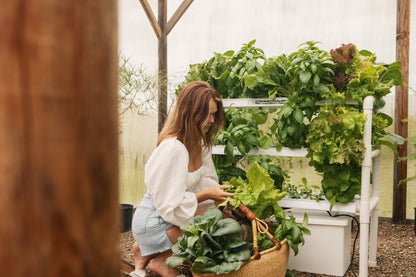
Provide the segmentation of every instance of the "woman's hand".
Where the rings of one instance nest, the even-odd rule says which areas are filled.
[[[234,193],[225,192],[224,189],[228,189],[230,185],[217,185],[212,187],[195,193],[198,203],[202,202],[209,199],[212,200],[221,202],[222,201],[226,200],[227,197],[231,197],[235,195]]]

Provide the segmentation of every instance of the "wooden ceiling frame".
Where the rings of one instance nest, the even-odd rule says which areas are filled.
[[[192,4],[193,0],[184,0],[172,16],[168,22],[167,19],[167,0],[158,0],[158,21],[156,18],[147,0],[139,0],[149,20],[158,40],[158,116],[158,131],[160,132],[167,117],[167,36],[189,7]]]

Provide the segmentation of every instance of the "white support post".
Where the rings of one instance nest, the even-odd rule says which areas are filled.
[[[365,148],[364,159],[362,165],[361,190],[360,215],[360,249],[359,276],[361,277],[368,277],[368,244],[369,234],[370,212],[370,180],[372,160],[371,156],[372,154],[371,136],[372,124],[372,114],[374,99],[375,98],[371,96],[367,96],[364,100],[363,106],[364,112],[367,118],[364,128],[363,139]]]
[[[368,261],[369,267],[375,267],[377,264],[376,258],[377,256],[377,251],[378,229],[378,219],[380,192],[379,183],[380,185],[380,155],[379,155],[373,159],[373,169],[372,192],[372,199],[377,199],[377,204],[371,212],[370,235],[369,263]]]

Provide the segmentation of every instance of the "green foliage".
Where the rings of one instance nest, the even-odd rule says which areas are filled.
[[[323,172],[323,178],[321,184],[323,190],[326,198],[333,204],[336,202],[347,203],[353,201],[355,195],[359,195],[361,191],[361,167],[353,163],[349,164],[348,166],[335,163],[327,166],[327,167]]]
[[[291,65],[288,69],[286,73],[291,80],[291,85],[294,89],[294,91],[299,93],[299,95],[292,95],[288,98],[301,106],[304,98],[320,98],[321,93],[329,92],[329,89],[327,85],[332,83],[332,79],[334,63],[330,55],[325,51],[320,49],[316,46],[317,42],[309,41],[308,42],[301,44],[303,47],[289,56]],[[308,105],[304,105],[304,107],[309,107]],[[305,101],[309,103],[310,101]]]
[[[274,57],[266,59],[263,65],[259,71],[255,74],[249,74],[245,80],[245,85],[249,88],[253,90],[260,91],[266,91],[269,98],[273,100],[278,96],[287,96],[295,93],[290,85],[290,78],[286,74],[286,73],[290,66],[290,61],[288,57],[284,54],[276,58]]]
[[[225,146],[225,152],[227,156],[232,157],[234,156],[234,146],[237,148],[241,155],[245,155],[253,148],[259,148],[267,149],[273,144],[272,139],[268,136],[263,135],[263,131],[259,130],[259,125],[264,124],[267,120],[269,111],[261,109],[250,109],[241,108],[237,109],[226,109],[226,126],[217,135],[214,140],[214,145],[220,144]]]
[[[376,55],[368,50],[363,50],[359,51],[354,44],[343,45],[341,47],[331,50],[330,52],[335,62],[335,73],[333,79],[333,84],[335,89],[328,92],[323,96],[326,98],[336,99],[344,103],[348,99],[354,99],[361,103],[365,97],[371,95],[375,97],[376,101],[376,108],[382,101],[382,97],[388,94],[393,86],[402,84],[402,76],[399,70],[401,66],[400,62],[394,62],[390,64],[381,64],[376,62]]]
[[[407,156],[403,157],[398,157],[397,162],[406,161],[412,161],[416,160],[416,151],[415,153],[416,145],[416,136],[414,136],[406,139],[406,140],[408,143],[408,147],[409,151]],[[398,185],[400,185],[404,183],[409,182],[416,180],[416,174],[409,176],[405,179],[399,181]]]
[[[304,47],[289,55],[289,66],[284,74],[290,81],[289,85],[293,93],[288,96],[288,101],[278,113],[278,118],[275,122],[278,131],[276,137],[281,145],[291,148],[307,147],[305,138],[308,131],[308,123],[317,110],[316,102],[322,98],[322,94],[330,92],[333,73],[334,63],[330,55],[316,46],[316,42],[309,41],[300,45]]]
[[[268,115],[274,110],[266,109],[262,109],[230,108],[225,111],[226,117],[226,126],[218,133],[214,139],[214,145],[225,145],[225,156],[213,156],[214,163],[220,183],[230,180],[233,177],[241,177],[244,181],[246,172],[239,167],[243,159],[251,149],[259,149],[257,148],[267,149],[271,147],[273,143],[270,133],[265,134],[259,127],[267,121]],[[280,189],[285,175],[281,168],[272,164],[270,158],[264,157],[257,160],[270,174],[275,181],[276,186]],[[240,155],[234,155],[234,147],[239,151]]]
[[[282,190],[282,188],[284,181],[288,176],[282,169],[280,166],[276,165],[274,161],[273,162],[272,157],[265,155],[261,155],[257,156],[249,156],[247,159],[248,162],[256,162],[263,168],[267,171],[270,176],[274,181],[274,185],[276,189]]]
[[[396,62],[389,65],[376,64],[376,55],[366,50],[358,51],[355,45],[349,44],[330,51],[335,63],[335,73],[333,77],[333,88],[322,97],[338,100],[338,104],[325,105],[321,107],[317,116],[311,121],[307,137],[309,164],[315,167],[317,171],[323,173],[322,188],[326,197],[331,203],[340,202],[344,203],[353,201],[355,195],[360,194],[361,188],[361,164],[363,159],[364,147],[362,141],[364,124],[366,120],[362,111],[362,101],[367,96],[375,96],[375,107],[372,118],[372,146],[386,145],[395,150],[394,145],[388,141],[381,139],[389,134],[384,130],[392,124],[392,118],[384,113],[378,113],[378,110],[384,106],[384,101],[382,97],[389,93],[391,88],[402,83],[402,78],[399,71],[400,63]],[[360,104],[354,107],[346,105],[347,99],[355,99]],[[390,135],[397,141],[397,136]]]
[[[308,127],[304,121],[304,112],[296,103],[289,101],[282,107],[278,113],[278,119],[274,119],[275,125],[274,129],[277,129],[276,137],[279,143],[283,146],[291,148],[300,148],[306,146],[306,141],[305,137],[308,131]]]
[[[254,90],[246,85],[245,81],[248,76],[256,73],[262,70],[262,63],[265,60],[264,51],[254,46],[256,40],[253,40],[248,43],[243,45],[240,50],[236,52],[232,50],[227,51],[222,54],[216,53],[214,55],[211,59],[206,62],[190,65],[190,69],[185,77],[185,81],[177,90],[178,93],[184,85],[192,81],[199,80],[205,81],[212,85],[220,94],[224,98],[255,97],[268,97],[268,91],[259,89]]]
[[[235,197],[228,197],[226,201],[221,204],[221,206],[225,206],[229,204],[234,207],[239,207],[240,203],[244,204],[249,209],[259,218],[262,219],[269,217],[274,214],[277,220],[282,219],[285,217],[283,210],[277,203],[277,201],[283,198],[287,193],[286,191],[281,191],[275,188],[273,180],[265,169],[256,162],[252,164],[247,172],[247,178],[248,182],[244,182],[243,178],[233,178],[228,182],[223,183],[231,186],[227,191],[235,193]]]
[[[323,165],[336,163],[348,165],[354,163],[360,165],[363,158],[364,148],[362,140],[364,125],[366,119],[363,113],[359,112],[358,108],[339,105],[325,105],[320,108],[318,115],[312,120],[307,138],[308,146],[309,144],[307,157],[310,158],[310,164],[314,165],[318,172],[322,172],[326,166],[318,166],[321,164]]]
[[[307,180],[306,178],[302,178],[302,184],[299,186],[294,185],[290,184],[288,184],[283,188],[288,192],[288,196],[293,199],[309,199],[317,201],[322,200],[323,192],[321,187],[314,185],[309,185],[307,184]],[[313,189],[320,191],[317,193],[314,192]]]
[[[237,270],[251,257],[251,244],[241,241],[239,237],[235,236],[234,234],[241,232],[241,227],[238,222],[233,219],[229,218],[224,219],[221,211],[217,209],[212,209],[205,212],[204,216],[197,216],[190,219],[187,223],[180,227],[183,234],[172,248],[173,255],[167,259],[166,264],[170,267],[175,267],[183,263],[187,263],[191,265],[193,271],[197,274],[209,273],[224,274]]]
[[[151,74],[147,73],[143,66],[137,66],[132,63],[129,58],[120,55],[119,62],[119,94],[120,114],[124,113],[128,110],[133,108],[137,109],[139,114],[146,114],[148,110],[157,106],[157,78]]]
[[[316,170],[323,173],[322,186],[323,191],[327,199],[334,203],[337,201],[343,203],[353,201],[355,194],[360,194],[360,181],[361,165],[365,149],[362,141],[364,124],[366,120],[365,116],[357,108],[340,105],[326,105],[321,107],[317,116],[312,120],[307,138],[308,146],[309,144],[307,156],[310,160],[309,164],[315,167]]]
[[[240,165],[243,156],[239,155],[230,156],[226,155],[213,155],[213,160],[219,180],[220,185],[221,184],[229,180],[234,177],[240,177],[245,180],[246,180],[246,171],[241,168]]]
[[[299,250],[298,248],[299,244],[303,245],[305,241],[304,238],[304,234],[309,235],[311,234],[310,230],[306,228],[308,224],[308,217],[305,212],[302,224],[297,224],[295,219],[292,215],[287,219],[284,220],[276,229],[274,233],[274,237],[279,241],[281,241],[286,238],[289,247],[293,250],[295,255],[297,255]]]
[[[231,166],[235,146],[244,157],[251,148],[266,148],[274,144],[277,150],[282,147],[297,148],[304,147],[308,148],[308,157],[312,166],[323,175],[322,186],[326,197],[333,203],[351,201],[360,191],[359,173],[364,151],[362,140],[364,119],[362,103],[366,96],[373,96],[375,100],[372,124],[372,146],[386,145],[396,152],[395,145],[386,138],[400,144],[403,138],[387,132],[386,128],[392,124],[392,118],[378,111],[386,104],[382,97],[388,94],[393,86],[403,84],[399,61],[388,64],[377,63],[375,54],[367,50],[358,50],[354,44],[344,44],[328,52],[320,49],[315,41],[309,41],[300,45],[297,51],[288,55],[283,54],[277,57],[266,58],[262,50],[254,47],[254,40],[240,48],[238,52],[228,51],[221,55],[217,54],[207,62],[192,66],[187,76],[187,81],[201,79],[209,82],[219,91],[224,98],[233,97],[268,97],[273,99],[277,96],[286,96],[287,100],[279,111],[270,128],[270,133],[264,134],[255,126],[250,118],[255,117],[242,110],[229,111],[229,122],[224,131],[216,139],[216,144],[224,144],[227,156],[226,163]],[[238,170],[229,176],[241,176],[242,172]],[[270,171],[271,167],[264,163],[263,167]],[[359,103],[352,107],[351,100]],[[221,173],[227,177],[226,169]],[[322,103],[327,103],[320,109]]]

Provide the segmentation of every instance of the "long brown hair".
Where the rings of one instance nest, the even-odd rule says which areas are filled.
[[[159,135],[158,141],[158,145],[165,139],[175,136],[183,143],[188,150],[188,152],[192,152],[197,147],[201,147],[201,140],[204,146],[208,147],[212,145],[212,140],[215,135],[223,126],[225,122],[225,114],[221,98],[218,92],[207,83],[202,81],[195,81],[190,83],[180,92],[175,106],[173,111],[169,116]],[[203,122],[209,117],[209,106],[211,99],[215,101],[217,105],[217,111],[215,115],[215,121],[207,133],[203,133],[202,126]]]

